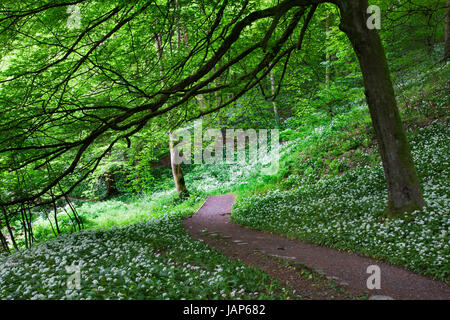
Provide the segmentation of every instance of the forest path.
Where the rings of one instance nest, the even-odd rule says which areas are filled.
[[[372,299],[450,299],[450,286],[442,282],[430,279],[424,276],[416,274],[401,267],[393,266],[378,260],[334,249],[290,239],[274,234],[262,231],[258,231],[234,224],[230,220],[231,209],[234,202],[234,195],[210,196],[197,212],[183,221],[184,227],[191,236],[197,239],[201,239],[210,246],[223,252],[226,256],[239,259],[246,264],[262,269],[281,282],[289,285],[306,298],[317,299],[345,299],[357,296],[368,296]],[[371,274],[367,273],[367,268],[372,265],[379,266],[381,273],[381,289],[367,289],[367,281]],[[316,277],[306,277],[301,274],[302,267],[292,268],[299,265],[315,271]],[[314,279],[323,278],[316,274],[324,275],[330,285],[319,284]],[[290,262],[290,266],[282,263],[283,259]]]

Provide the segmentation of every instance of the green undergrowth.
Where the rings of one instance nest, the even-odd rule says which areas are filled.
[[[133,197],[125,196],[105,201],[91,202],[74,202],[86,229],[75,233],[66,212],[62,208],[58,212],[62,234],[54,236],[49,218],[42,217],[34,222],[37,244],[29,249],[19,251],[7,256],[0,256],[0,299],[217,299],[299,299],[298,295],[286,288],[262,271],[225,257],[220,253],[187,235],[182,225],[182,219],[198,210],[204,200],[204,195],[193,194],[185,201],[178,200],[175,190]],[[66,269],[72,265],[80,266],[80,287],[70,289],[67,284],[71,273]]]
[[[449,165],[450,143],[448,127],[444,124],[436,122],[409,135],[414,159],[422,184],[427,205],[424,209],[399,219],[384,219],[387,195],[383,170],[380,164],[372,168],[358,168],[337,176],[324,177],[315,184],[305,184],[292,190],[274,189],[249,196],[239,197],[233,208],[232,221],[257,229],[268,230],[302,240],[346,250],[355,251],[399,265],[403,265],[411,270],[449,282],[450,272],[450,251],[449,242],[450,216],[448,215]]]
[[[167,214],[159,218],[131,224],[127,226],[96,230],[86,230],[74,233],[67,233],[23,251],[0,258],[0,299],[181,299],[286,299],[299,297],[282,287],[264,272],[229,259],[199,241],[194,240],[186,234],[181,224],[182,214]],[[75,269],[70,270],[70,265],[79,268],[80,280],[78,288],[75,279],[71,279]]]

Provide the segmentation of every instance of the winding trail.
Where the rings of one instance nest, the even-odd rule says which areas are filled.
[[[293,270],[280,263],[281,259],[287,260],[293,263],[299,263],[320,274],[354,296],[368,296],[372,299],[417,299],[450,300],[450,285],[419,275],[400,267],[390,265],[384,262],[355,254],[289,239],[275,234],[251,229],[234,224],[229,220],[234,199],[234,195],[210,196],[197,212],[183,221],[184,227],[190,235],[197,239],[201,239],[211,246],[222,251],[227,256],[237,258],[247,264],[260,268],[279,280],[290,285],[307,298],[318,299],[322,298],[339,299],[346,299],[349,295],[340,295],[335,292],[331,295],[323,290],[317,295],[318,287]],[[381,273],[381,289],[367,289],[367,280],[371,275],[367,272],[367,268],[372,265],[379,266]]]

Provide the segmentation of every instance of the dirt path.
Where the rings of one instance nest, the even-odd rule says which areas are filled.
[[[203,240],[211,246],[220,250],[227,256],[237,258],[248,264],[264,270],[282,282],[287,283],[307,298],[316,299],[326,298],[335,299],[344,299],[362,295],[377,299],[389,298],[398,299],[450,299],[450,287],[444,283],[411,272],[403,268],[389,265],[380,261],[341,251],[316,245],[293,240],[277,235],[251,229],[236,225],[229,220],[234,199],[232,195],[209,197],[197,213],[184,220],[183,224],[188,232],[195,238]],[[381,273],[381,289],[367,289],[367,279],[371,276],[367,272],[367,268],[372,265],[379,266]],[[305,277],[305,270],[314,270],[313,274],[321,274],[328,282],[317,283],[317,277]],[[283,261],[289,262],[288,266]]]

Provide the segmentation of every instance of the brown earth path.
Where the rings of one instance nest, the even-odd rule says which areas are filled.
[[[282,282],[288,284],[304,297],[314,299],[346,299],[359,296],[367,296],[373,299],[433,299],[446,300],[450,299],[450,285],[419,275],[400,267],[390,265],[381,261],[356,254],[289,239],[275,234],[251,229],[234,224],[230,220],[231,209],[234,202],[234,195],[210,196],[197,213],[187,218],[183,222],[185,228],[190,235],[197,239],[201,239],[211,246],[220,250],[227,256],[237,258],[247,264],[260,268]],[[292,265],[301,265],[325,277],[342,289],[330,292],[307,279],[292,267]],[[379,267],[381,272],[381,289],[367,289],[367,279],[371,276],[367,272],[367,266],[375,265]],[[291,268],[285,265],[282,260],[290,262]],[[350,293],[345,295],[343,291]]]

